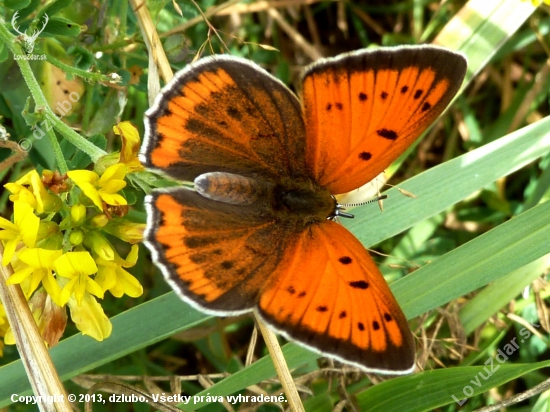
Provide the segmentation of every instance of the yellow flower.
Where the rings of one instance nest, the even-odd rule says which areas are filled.
[[[134,244],[125,261],[117,254],[114,260],[106,260],[99,257],[95,260],[98,266],[98,273],[95,278],[96,282],[102,287],[103,291],[109,290],[113,296],[119,298],[125,294],[131,297],[137,297],[141,296],[143,292],[143,288],[139,281],[123,268],[133,267],[137,262],[139,246]]]
[[[7,318],[3,305],[0,302],[0,338],[6,337],[5,336],[7,332],[10,327]],[[4,344],[1,338],[0,340],[0,357],[4,356],[3,355],[3,352]]]
[[[101,210],[103,210],[103,201],[107,204],[116,206],[127,205],[127,201],[120,195],[116,193],[126,186],[124,179],[127,172],[127,167],[123,164],[116,164],[107,168],[100,178],[96,172],[84,170],[69,171],[68,175],[83,192]]]
[[[137,128],[127,121],[123,121],[117,125],[113,126],[114,133],[121,136],[122,146],[122,150],[121,148],[119,163],[124,163],[128,168],[128,173],[132,173],[142,171],[145,169],[139,160],[138,155],[140,147],[140,138]]]
[[[11,260],[15,252],[17,246],[21,241],[28,247],[34,247],[36,241],[40,220],[33,212],[32,206],[27,203],[17,200],[14,204],[14,223],[8,220],[0,217],[0,240],[4,241],[5,248],[2,260],[2,265],[7,266]]]
[[[58,306],[62,306],[61,299],[61,289],[53,275],[54,265],[54,261],[62,255],[62,250],[49,250],[37,248],[32,248],[21,251],[18,255],[19,260],[27,265],[26,267],[13,273],[7,281],[8,284],[19,284],[28,279],[30,283],[25,291],[28,298],[37,288],[41,282],[47,292]]]
[[[69,299],[68,304],[71,314],[71,318],[79,330],[85,335],[90,336],[98,341],[102,341],[110,336],[112,329],[112,324],[105,314],[101,305],[97,302],[95,298],[88,293],[84,293],[84,294],[80,301],[72,297]]]
[[[138,131],[130,122],[125,121],[113,126],[113,132],[121,137],[121,152],[114,152],[101,157],[95,165],[94,170],[99,173],[108,167],[115,164],[125,164],[129,173],[141,172],[145,169],[139,160],[138,155],[140,147],[140,139]]]
[[[4,326],[8,324],[7,317],[3,306],[0,302],[0,336],[2,336],[2,331]]]
[[[61,207],[61,199],[57,196],[48,192],[45,187],[40,176],[36,170],[32,170],[14,183],[8,183],[3,186],[12,193],[10,200],[14,202],[17,201],[22,201],[29,204],[40,214],[45,212],[48,213],[59,211]]]
[[[543,3],[547,5],[550,5],[550,0],[531,0],[531,2],[534,6],[538,6],[542,4]],[[523,0],[521,1],[525,1],[527,0]]]
[[[69,280],[64,286],[61,293],[61,299],[62,306],[67,303],[73,294],[76,299],[77,304],[81,304],[85,294],[88,292],[98,297],[103,298],[103,289],[89,276],[97,272],[98,269],[95,262],[89,252],[84,251],[78,252],[67,252],[55,260],[54,265],[55,270],[58,276],[69,279]]]

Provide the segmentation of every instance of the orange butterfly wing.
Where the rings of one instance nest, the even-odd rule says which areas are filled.
[[[308,67],[303,76],[303,97],[307,139],[306,159],[313,178],[333,194],[345,193],[355,189],[370,181],[397,159],[444,110],[460,87],[466,71],[466,61],[462,55],[442,48],[414,46],[397,48],[382,48],[374,50],[362,50],[331,59],[325,59]]]
[[[246,60],[228,56],[217,56],[203,59],[178,72],[149,111],[145,120],[146,136],[139,158],[146,167],[161,171],[178,180],[191,181],[200,174],[213,171],[237,173],[243,175],[258,175],[268,178],[279,176],[305,176],[305,131],[300,102],[285,85],[259,67]]]
[[[267,322],[287,336],[297,340],[322,353],[328,354],[372,372],[409,373],[414,367],[414,342],[407,321],[378,268],[363,246],[347,229],[332,220],[316,225],[312,225],[298,235],[299,240],[293,249],[286,249],[284,258],[262,292],[259,303],[259,313]]]
[[[208,199],[189,189],[175,188],[168,190],[154,192],[148,199],[148,227],[144,236],[148,246],[153,252],[153,260],[159,265],[168,281],[183,298],[194,306],[206,311],[223,315],[232,315],[252,310],[256,306],[260,292],[266,280],[271,277],[283,258],[283,251],[293,248],[290,236],[294,231],[284,226],[278,225],[271,215],[252,206],[233,205]]]

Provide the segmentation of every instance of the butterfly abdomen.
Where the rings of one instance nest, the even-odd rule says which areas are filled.
[[[213,200],[236,205],[252,205],[262,201],[265,197],[268,189],[266,183],[253,178],[225,172],[210,172],[198,176],[194,181],[196,191],[203,196]]]

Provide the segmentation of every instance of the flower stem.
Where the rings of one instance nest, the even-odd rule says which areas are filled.
[[[35,110],[39,108],[43,111],[45,116],[50,120],[54,129],[56,130],[72,144],[90,156],[94,163],[102,156],[107,153],[96,146],[74,131],[58,118],[50,108],[44,95],[36,79],[28,61],[24,59],[25,55],[15,38],[7,29],[4,21],[0,18],[0,39],[5,45],[16,56],[21,56],[24,58],[16,60],[25,81],[35,102],[36,107]],[[61,173],[67,172],[67,165],[58,141],[54,133],[50,130],[47,134],[53,149],[57,164]]]

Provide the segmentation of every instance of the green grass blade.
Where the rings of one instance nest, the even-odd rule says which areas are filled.
[[[550,252],[550,219],[550,201],[529,210],[471,241],[448,253],[393,284],[393,290],[408,318],[417,316],[477,289],[541,257]]]
[[[433,168],[400,184],[400,187],[416,195],[416,199],[403,196],[394,188],[386,192],[390,198],[384,202],[385,213],[373,212],[372,208],[366,207],[354,209],[355,219],[344,220],[344,224],[367,246],[371,246],[395,235],[427,218],[439,213],[487,185],[502,177],[510,174],[540,157],[550,152],[550,116],[535,123],[468,153]]]
[[[550,264],[550,257],[545,256],[509,273],[501,278],[496,282],[488,286],[481,291],[463,306],[460,311],[460,319],[464,328],[464,332],[467,336],[490,317],[520,294],[523,289],[534,281],[543,274]]]
[[[489,358],[487,366],[460,367],[449,369],[443,369],[425,372],[410,376],[402,377],[381,383],[358,395],[357,399],[362,411],[401,411],[414,412],[434,410],[438,407],[453,403],[465,404],[465,393],[471,396],[485,392],[491,388],[501,385],[527,373],[550,366],[550,361],[528,364],[501,364],[498,360]]]

